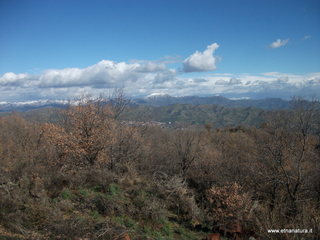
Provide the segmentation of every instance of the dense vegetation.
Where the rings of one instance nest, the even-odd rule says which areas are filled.
[[[292,101],[288,101],[277,98],[255,99],[229,99],[225,97],[221,96],[210,96],[204,97],[192,96],[174,97],[167,95],[161,95],[159,96],[152,96],[142,99],[135,99],[134,102],[139,105],[160,106],[166,106],[178,104],[201,105],[212,104],[230,108],[236,108],[243,107],[241,108],[249,107],[253,107],[268,110],[290,109]]]
[[[264,122],[269,114],[270,110],[264,110],[252,107],[240,108],[230,108],[217,105],[201,105],[179,104],[159,107],[152,106],[138,105],[129,106],[126,110],[119,118],[120,121],[148,122],[158,122],[169,127],[168,124],[171,123],[173,128],[180,124],[197,125],[202,126],[205,124],[211,125],[215,128],[242,125],[259,127]],[[60,110],[57,108],[53,108],[44,108],[22,112],[21,114],[24,118],[32,121],[45,122],[51,122],[55,123],[59,121]],[[3,113],[3,116],[10,114],[8,113]]]
[[[48,121],[28,120],[18,114],[0,117],[0,238],[7,239],[120,239],[127,234],[133,239],[201,239],[214,230],[235,220],[239,221],[251,234],[260,239],[306,239],[319,239],[320,213],[320,119],[317,105],[304,105],[297,101],[294,110],[273,111],[264,116],[264,123],[255,126],[212,127],[212,118],[206,120],[201,128],[188,125],[177,128],[166,128],[150,124],[129,124],[122,120],[129,112],[124,109],[128,102],[121,97],[107,105],[101,98],[94,101],[84,98],[76,105],[63,110],[55,110],[55,117]],[[267,229],[279,229],[283,228],[313,229],[313,234],[268,234]],[[246,109],[233,110],[242,118],[248,119]],[[180,105],[180,116],[187,106]],[[202,106],[213,111],[217,106]],[[198,114],[192,113],[191,117],[197,118]]]
[[[137,106],[131,107],[122,115],[122,119],[126,120],[143,121],[156,121],[168,123],[186,123],[194,125],[200,125],[209,124],[215,127],[222,127],[239,125],[258,126],[263,122],[268,111],[250,107],[244,108],[229,108],[216,105],[197,105],[178,104],[174,105],[160,107],[144,106]]]

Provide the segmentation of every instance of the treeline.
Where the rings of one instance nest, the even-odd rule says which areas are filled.
[[[259,127],[240,127],[214,128],[208,123],[200,129],[187,125],[182,128],[172,129],[148,125],[129,125],[119,120],[126,111],[128,102],[119,91],[112,100],[82,98],[76,105],[60,111],[54,122],[41,123],[24,119],[18,113],[0,117],[0,235],[5,239],[119,239],[130,236],[130,239],[201,239],[209,233],[219,232],[229,239],[233,239],[232,232],[225,230],[235,222],[242,224],[241,238],[272,239],[320,239],[320,118],[318,104],[305,106],[302,101],[296,99],[295,110],[270,112],[264,123]],[[269,234],[267,229],[312,229],[312,234]]]

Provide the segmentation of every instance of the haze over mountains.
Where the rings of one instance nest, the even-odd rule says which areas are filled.
[[[263,109],[285,109],[290,108],[290,101],[288,101],[278,98],[253,99],[246,98],[234,99],[228,98],[221,96],[207,96],[205,97],[193,96],[173,97],[169,95],[160,95],[156,96],[150,96],[146,98],[133,100],[138,104],[142,104],[154,106],[166,106],[176,104],[188,104],[195,105],[210,104],[221,105],[221,106],[234,108],[239,107],[255,107]]]
[[[225,97],[219,96],[208,96],[204,97],[196,96],[190,96],[176,97],[165,94],[166,95],[152,95],[142,98],[135,98],[131,99],[131,105],[144,105],[156,107],[168,106],[176,104],[184,104],[197,105],[212,104],[230,108],[247,107],[253,107],[268,110],[285,109],[289,109],[291,105],[290,101],[285,100],[278,98],[252,99],[230,99]],[[0,112],[21,111],[26,111],[34,109],[39,109],[48,107],[52,107],[63,108],[73,102],[66,100],[40,100],[38,101],[14,102],[0,102]]]

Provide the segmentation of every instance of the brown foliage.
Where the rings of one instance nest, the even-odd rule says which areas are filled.
[[[229,185],[221,187],[213,187],[207,191],[207,197],[208,205],[207,210],[208,217],[210,217],[212,221],[217,222],[227,222],[231,219],[243,219],[248,212],[250,205],[251,207],[251,202],[250,198],[247,194],[242,192],[242,188],[236,183],[234,183]]]
[[[64,162],[70,159],[74,165],[86,166],[87,165],[94,165],[99,158],[99,155],[110,142],[110,133],[114,123],[112,119],[110,118],[111,112],[110,108],[101,101],[94,101],[85,98],[80,100],[76,106],[70,106],[64,113],[64,120],[60,126],[52,124],[44,124],[43,129],[48,140],[52,144],[56,147],[60,161]]]
[[[85,238],[94,239],[111,239],[125,235],[130,225],[136,230],[144,224],[149,224],[155,228],[159,225],[159,221],[175,223],[167,226],[166,232],[177,223],[191,228],[196,225],[211,226],[215,224],[226,226],[236,220],[242,221],[240,226],[249,226],[257,229],[258,234],[264,239],[275,237],[267,234],[265,229],[287,228],[311,228],[315,231],[319,230],[320,189],[319,180],[320,139],[317,130],[320,125],[313,110],[299,106],[295,111],[275,112],[261,128],[237,127],[216,130],[207,126],[206,130],[188,127],[177,129],[165,129],[155,126],[133,126],[117,120],[128,102],[121,100],[122,94],[113,105],[102,99],[94,100],[85,97],[76,104],[62,111],[62,120],[58,123],[37,123],[28,121],[17,114],[13,114],[0,118],[0,225],[13,232],[28,236],[34,231],[52,238],[69,239]],[[131,239],[141,239],[141,233],[130,233]],[[114,216],[120,216],[117,223]]]

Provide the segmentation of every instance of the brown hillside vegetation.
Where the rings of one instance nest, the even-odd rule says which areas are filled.
[[[269,114],[267,121],[259,127],[234,127],[214,129],[209,125],[199,128],[187,126],[176,129],[144,124],[131,125],[118,120],[128,103],[119,92],[113,102],[108,104],[102,99],[83,98],[77,104],[61,111],[58,123],[41,123],[29,121],[16,114],[0,117],[0,239],[169,239],[250,239],[320,239],[320,120],[319,111],[311,106],[305,107],[298,102],[294,111],[275,111]],[[312,229],[312,233],[268,233],[267,229]]]

